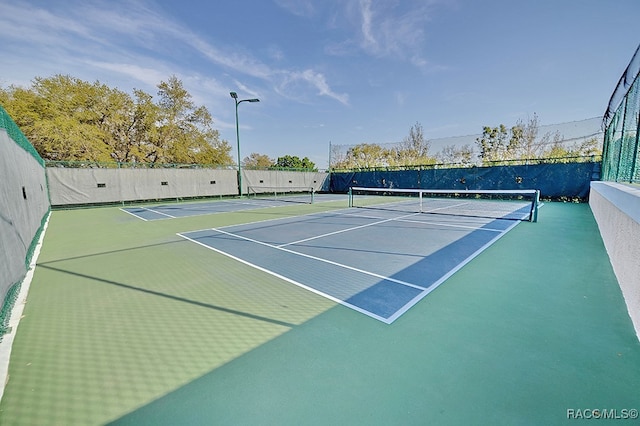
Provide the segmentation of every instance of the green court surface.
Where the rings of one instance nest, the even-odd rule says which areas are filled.
[[[144,222],[116,208],[53,211],[12,352],[8,381],[0,407],[0,425],[87,425],[108,424],[157,425],[543,425],[594,423],[594,419],[575,420],[571,417],[604,409],[621,417],[640,408],[640,346],[588,204],[547,203],[540,211],[539,223],[522,222],[393,323],[382,323],[264,272],[180,238],[176,233],[343,207],[344,203],[303,205]],[[614,424],[638,424],[638,419],[620,419]]]

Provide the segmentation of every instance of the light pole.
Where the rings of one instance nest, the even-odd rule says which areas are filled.
[[[237,148],[238,162],[238,172],[237,170],[238,189],[239,197],[242,197],[242,177],[241,166],[240,143],[239,134],[238,111],[238,105],[243,102],[259,102],[260,100],[256,98],[250,99],[246,99],[238,100],[238,96],[236,92],[230,92],[230,96],[234,99],[235,103],[236,125]]]

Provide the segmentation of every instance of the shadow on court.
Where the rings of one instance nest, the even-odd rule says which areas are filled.
[[[61,273],[72,275],[80,278],[85,279],[89,282],[93,282],[115,286],[124,289],[131,290],[149,295],[165,298],[174,301],[182,302],[201,307],[252,319],[266,322],[291,328],[297,325],[273,319],[264,317],[246,312],[239,311],[220,306],[218,306],[165,293],[135,286],[110,280],[71,271],[53,267],[46,264],[37,265],[42,268]]]

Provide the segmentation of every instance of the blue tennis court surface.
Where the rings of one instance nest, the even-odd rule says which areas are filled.
[[[431,214],[350,208],[341,210],[232,226],[179,233],[181,237],[321,295],[386,323],[391,323],[481,252],[519,223],[518,221],[477,217],[441,216]]]
[[[122,210],[139,218],[146,221],[184,217],[200,215],[220,213],[276,207],[286,205],[289,203],[310,203],[311,199],[310,195],[301,194],[303,195],[291,195],[280,198],[259,197],[245,198],[236,198],[224,200],[219,200],[207,202],[179,203],[173,203],[148,206],[139,206],[122,208]],[[346,200],[346,195],[340,194],[314,194],[314,203],[341,200]]]

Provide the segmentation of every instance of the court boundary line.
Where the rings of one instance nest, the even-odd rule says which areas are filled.
[[[457,272],[487,249],[497,241],[518,225],[520,224],[520,221],[516,221],[485,244],[454,267],[431,285],[426,288],[424,292],[418,295],[393,314],[389,319],[393,322],[416,304]]]
[[[150,211],[150,212],[165,216],[169,217],[170,218],[176,218],[176,216],[171,215],[155,210],[151,208],[141,207],[144,210]]]
[[[183,216],[174,216],[161,213],[163,212],[156,211],[150,208],[142,207],[128,207],[133,209],[137,208],[145,210],[162,215],[167,216],[162,218],[152,219],[146,219],[133,213],[126,210],[127,207],[121,207],[120,210],[130,214],[135,217],[145,221],[165,220],[172,219],[177,219],[195,217],[215,214],[232,213],[240,211],[249,210],[253,209],[228,210],[228,211],[203,211],[202,213],[194,214]],[[255,204],[243,202],[235,202],[226,200],[216,201],[216,202],[228,204],[232,204],[249,205],[254,206]],[[263,208],[278,207],[280,206],[264,206],[255,209]],[[195,204],[194,202],[189,204]]]
[[[367,224],[348,228],[280,245],[275,245],[229,232],[219,228],[210,228],[198,231],[190,231],[183,233],[177,233],[178,236],[201,246],[238,261],[246,265],[276,277],[342,305],[388,324],[392,323],[430,293],[447,280],[447,279],[520,223],[515,222],[505,229],[500,231],[492,229],[497,235],[437,280],[427,287],[396,279],[329,260],[285,248],[287,246],[320,238],[393,221],[407,221],[403,218],[419,215],[421,213],[412,213],[407,215],[381,220]],[[349,270],[385,281],[420,290],[418,294],[387,318],[383,317],[372,312],[354,305],[346,301],[282,275],[270,269],[260,266],[222,250],[191,238],[184,234],[204,231],[211,231],[270,248]],[[289,218],[281,218],[272,220],[291,219]],[[233,227],[242,225],[229,225]],[[471,228],[479,230],[483,228]]]
[[[149,220],[138,215],[132,212],[126,210],[126,209],[122,207],[118,209],[138,219],[145,221],[149,221]]]
[[[381,217],[379,221],[340,230],[331,232],[300,240],[279,245],[273,247],[279,248],[291,245],[309,241],[329,236],[364,228],[366,227],[373,226],[383,223],[393,221],[402,221],[403,218],[414,216],[420,213],[412,213],[406,215],[400,216],[396,218],[392,218],[382,219]]]
[[[479,226],[470,226],[455,224],[450,224],[439,222],[421,221],[409,220],[403,219],[405,220],[398,220],[401,222],[421,224],[428,225],[434,225],[438,226],[465,229],[492,232],[502,232],[502,229],[487,228],[483,226],[477,227]]]
[[[425,221],[402,219],[398,219],[399,222],[414,223],[419,224],[458,228],[484,231],[495,232],[502,232],[502,229],[486,228],[484,226],[474,226],[449,223],[429,221]],[[366,218],[373,219],[382,219],[382,217],[365,215],[344,213],[343,215],[349,216]],[[415,215],[421,215],[425,213],[418,213]],[[502,220],[504,219],[493,219],[495,220]]]
[[[38,259],[41,253],[45,238],[52,215],[52,211],[49,210],[43,225],[32,255],[31,259],[24,276],[19,283],[18,293],[12,307],[8,313],[8,331],[4,334],[0,340],[0,400],[2,400],[10,377],[9,366],[10,366],[14,343],[28,300],[29,292],[38,264]]]
[[[279,217],[227,225],[217,228],[204,228],[187,231],[181,231],[185,233],[208,231],[215,229],[222,229],[262,223],[267,222],[287,220],[312,216],[332,215],[337,217],[346,216],[378,220],[386,219],[380,216],[368,215],[357,213],[360,209],[356,207],[349,207],[343,208],[339,207],[337,208],[318,212],[314,212],[297,215]],[[386,218],[388,220],[395,220],[402,222],[449,227],[456,227],[464,229],[493,232],[502,232],[502,229],[484,228],[485,224],[481,226],[469,226],[428,221],[413,221],[406,219],[401,219],[403,216],[398,216],[392,219]],[[404,216],[420,216],[426,213],[413,212]],[[503,220],[494,218],[492,221]],[[228,214],[233,212],[224,212]]]
[[[275,277],[283,280],[289,283],[339,304],[390,325],[390,323],[387,318],[382,317],[343,300],[328,294],[280,274],[276,272],[262,267],[226,252],[200,242],[179,233],[177,235],[187,240],[197,244],[205,248],[213,251],[237,261]],[[190,231],[194,233],[199,231]]]
[[[337,216],[353,216],[348,212],[354,208],[344,207],[336,207],[338,208],[317,212],[313,212],[302,214],[292,215],[288,215],[281,217],[264,219],[227,225],[215,229],[222,229],[239,226],[258,224],[266,222],[294,219],[295,218],[304,218],[310,216],[319,216],[327,214],[331,214]],[[198,232],[211,230],[215,228],[202,228],[200,229],[185,231],[181,231],[185,233]],[[373,219],[380,219],[382,218],[369,217]],[[224,212],[227,213],[234,213],[232,212]]]
[[[453,275],[518,225],[521,221],[515,221],[502,231],[491,228],[475,227],[467,227],[475,231],[484,230],[497,233],[497,235],[455,266],[441,277],[426,287],[385,276],[325,259],[291,250],[284,247],[289,245],[307,241],[379,224],[394,221],[444,226],[448,224],[407,220],[407,217],[418,216],[424,214],[419,212],[386,219],[374,216],[353,214],[349,212],[355,208],[351,208],[333,210],[317,213],[313,213],[297,216],[290,216],[240,224],[230,225],[220,228],[211,228],[175,233],[180,237],[266,273],[276,277],[349,308],[390,325]],[[270,270],[189,237],[183,234],[212,231],[292,254],[360,273],[422,291],[387,318],[381,316],[331,295]],[[222,229],[257,223],[280,220],[289,220],[293,218],[327,214],[327,213],[339,216],[359,216],[371,219],[381,219],[375,222],[328,233],[306,239],[280,245],[274,245],[222,230]],[[502,219],[493,219],[493,221]]]
[[[253,239],[224,231],[217,228],[210,228],[209,230],[213,231],[239,239],[247,241],[291,254],[303,257],[342,268],[374,277],[383,280],[392,282],[409,287],[422,290],[426,287],[404,281],[388,277],[372,272],[346,265],[326,259],[292,250]],[[226,252],[218,249],[219,252],[225,254]]]
[[[151,212],[159,215],[166,216],[169,218],[173,219],[177,218],[177,217],[157,211],[153,209],[145,207],[139,206],[141,207],[131,207],[129,208],[135,209],[139,209]],[[134,213],[127,210],[126,211],[126,207],[120,207],[119,209],[124,212],[129,214],[144,221],[150,221],[150,220],[142,217]],[[154,219],[157,220],[161,220],[159,219]]]
[[[216,214],[231,213],[248,210],[254,210],[253,208],[235,210],[221,211],[206,211],[203,209],[195,209],[198,210],[202,210],[203,213],[181,216],[174,216],[162,213],[163,212],[156,211],[151,208],[139,206],[139,207],[131,206],[133,207],[119,207],[120,210],[144,221],[149,221],[186,218]],[[233,205],[234,204],[251,206],[255,206],[255,210],[261,209],[283,207],[283,205],[271,205],[250,200],[247,201],[243,200],[216,200],[210,202],[229,204]],[[128,208],[134,209],[136,208],[145,210],[162,215],[167,216],[167,218],[147,219],[144,218],[126,210]],[[333,202],[341,200],[331,199],[333,200],[322,200],[315,203],[316,204]],[[199,203],[193,202],[185,204],[196,205]],[[345,207],[337,207],[337,209],[345,209]],[[263,201],[269,201],[266,197]]]

